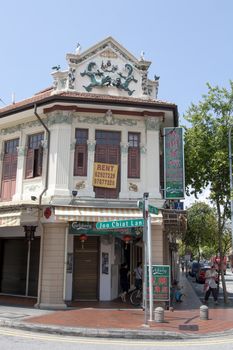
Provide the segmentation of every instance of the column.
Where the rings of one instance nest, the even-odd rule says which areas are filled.
[[[147,151],[146,172],[147,176],[146,177],[147,181],[146,182],[147,184],[146,189],[149,194],[149,198],[161,198],[160,189],[160,153],[159,144],[160,122],[160,118],[156,117],[147,117],[146,122],[146,129]]]
[[[120,146],[121,148],[121,167],[120,171],[121,171],[120,177],[121,181],[121,190],[119,194],[119,198],[126,199],[129,197],[128,182],[128,142],[121,142]]]
[[[19,146],[17,149],[18,154],[17,165],[16,181],[16,185],[15,194],[14,194],[12,199],[15,201],[20,201],[22,198],[23,187],[24,171],[25,155],[26,157],[27,148],[24,146]]]
[[[44,230],[43,235],[43,243],[41,255],[41,259],[40,284],[39,288],[40,292],[39,298],[37,306],[40,308],[63,309],[67,307],[64,301],[64,272],[65,254],[66,224],[44,224],[43,226]]]
[[[49,181],[48,192],[50,196],[70,196],[69,181],[70,157],[71,128],[71,120],[67,119],[65,123],[64,119],[61,124],[56,119],[56,123],[50,127],[50,144],[49,167]]]
[[[95,195],[94,191],[93,190],[92,177],[93,179],[93,169],[94,165],[95,149],[96,141],[93,139],[89,139],[87,143],[88,147],[88,157],[87,176],[87,196],[94,197]]]

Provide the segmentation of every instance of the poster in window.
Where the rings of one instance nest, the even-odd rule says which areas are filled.
[[[102,252],[102,274],[109,274],[109,254],[104,252]]]

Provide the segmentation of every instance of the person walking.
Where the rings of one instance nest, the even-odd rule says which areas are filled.
[[[218,278],[218,274],[216,270],[214,265],[212,263],[211,269],[206,271],[205,276],[205,280],[204,289],[205,293],[204,302],[205,304],[208,303],[208,300],[211,293],[212,293],[214,300],[214,301],[217,306],[218,302],[218,295],[217,284],[216,282]]]
[[[122,293],[120,295],[123,302],[126,302],[126,296],[128,292],[129,287],[128,278],[128,273],[129,273],[128,269],[128,265],[125,263],[124,262],[121,266],[120,271],[120,282]]]

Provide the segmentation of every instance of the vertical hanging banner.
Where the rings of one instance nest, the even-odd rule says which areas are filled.
[[[184,158],[183,135],[183,128],[179,127],[168,127],[164,129],[164,189],[165,199],[184,199],[185,194],[184,191]]]

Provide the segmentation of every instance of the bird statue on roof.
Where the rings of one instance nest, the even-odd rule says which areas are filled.
[[[60,65],[56,65],[58,66],[53,66],[52,69],[53,70],[59,71],[60,69]]]
[[[154,75],[154,80],[157,81],[160,79],[160,76]]]
[[[81,46],[80,43],[77,43],[77,46],[75,52],[76,55],[80,55],[81,50]]]
[[[143,51],[141,51],[140,57],[140,61],[144,61],[145,59],[145,52]]]

